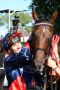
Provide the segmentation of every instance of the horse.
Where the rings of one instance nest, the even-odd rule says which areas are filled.
[[[50,54],[51,42],[53,35],[53,29],[55,28],[53,28],[55,20],[56,20],[57,16],[57,11],[54,12],[50,20],[48,21],[41,21],[34,9],[32,7],[32,15],[33,19],[35,22],[35,24],[32,31],[31,36],[30,44],[31,48],[31,51],[33,55],[33,60],[34,66],[35,76],[34,76],[37,83],[37,85],[41,86],[41,82],[42,83],[42,87],[43,87],[43,83],[45,83],[44,86],[44,90],[46,89],[46,79],[47,73],[46,75],[47,67],[46,69],[47,65],[47,61]]]

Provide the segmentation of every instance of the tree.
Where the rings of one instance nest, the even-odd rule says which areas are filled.
[[[32,22],[32,18],[31,15],[25,12],[21,12],[16,14],[19,16],[19,20],[21,24],[27,31],[27,32],[31,32],[32,28],[31,26],[29,27],[26,25]]]
[[[39,16],[40,19],[43,20],[47,20],[51,18],[52,13],[56,10],[58,11],[58,15],[54,28],[54,33],[60,33],[60,0],[32,0],[32,2],[30,6],[30,7],[34,6],[35,10]]]
[[[24,26],[25,28],[26,24],[27,24],[32,21],[32,17],[27,13],[20,13],[19,15],[20,21],[23,27]]]
[[[9,18],[8,15],[9,14],[4,14],[6,13],[0,15],[0,26],[6,25],[7,23],[7,26],[9,21],[8,18]]]
[[[18,12],[13,14],[10,19],[11,22],[10,23],[12,27],[12,21],[15,15],[19,16],[19,20],[21,24],[23,27],[26,27],[26,24],[30,23],[30,22],[32,22],[32,17],[30,16],[30,14],[27,13],[27,12]],[[9,24],[9,16],[8,16],[8,13],[5,14],[2,14],[0,15],[0,27],[1,25],[6,25],[7,24],[8,25]],[[28,27],[27,28],[28,28]],[[28,30],[28,29],[27,29]]]

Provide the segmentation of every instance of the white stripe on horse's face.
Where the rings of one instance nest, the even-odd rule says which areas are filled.
[[[46,30],[45,25],[43,28],[43,34]]]

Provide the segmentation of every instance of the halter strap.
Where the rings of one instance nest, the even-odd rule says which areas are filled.
[[[43,22],[39,23],[35,23],[35,25],[45,25],[54,26],[50,23],[46,23],[48,22],[44,23],[46,22]]]
[[[34,51],[37,52],[35,51],[40,50],[45,52],[47,51],[43,48],[35,48]]]

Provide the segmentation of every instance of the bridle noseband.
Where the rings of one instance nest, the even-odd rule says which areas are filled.
[[[35,23],[35,27],[37,25],[47,25],[52,27],[54,26],[50,23],[46,22],[41,22],[39,23]]]
[[[46,54],[46,50],[43,48],[35,48],[34,51],[35,52],[38,50],[44,51]]]
[[[47,25],[53,27],[52,23],[46,22],[42,22],[38,23],[35,23],[35,26],[39,25],[43,25],[44,27],[44,25],[47,26]],[[48,51],[46,49],[42,48],[35,48],[34,51],[35,52],[38,50],[40,50],[44,52],[45,52],[46,55],[48,56],[46,52]]]

